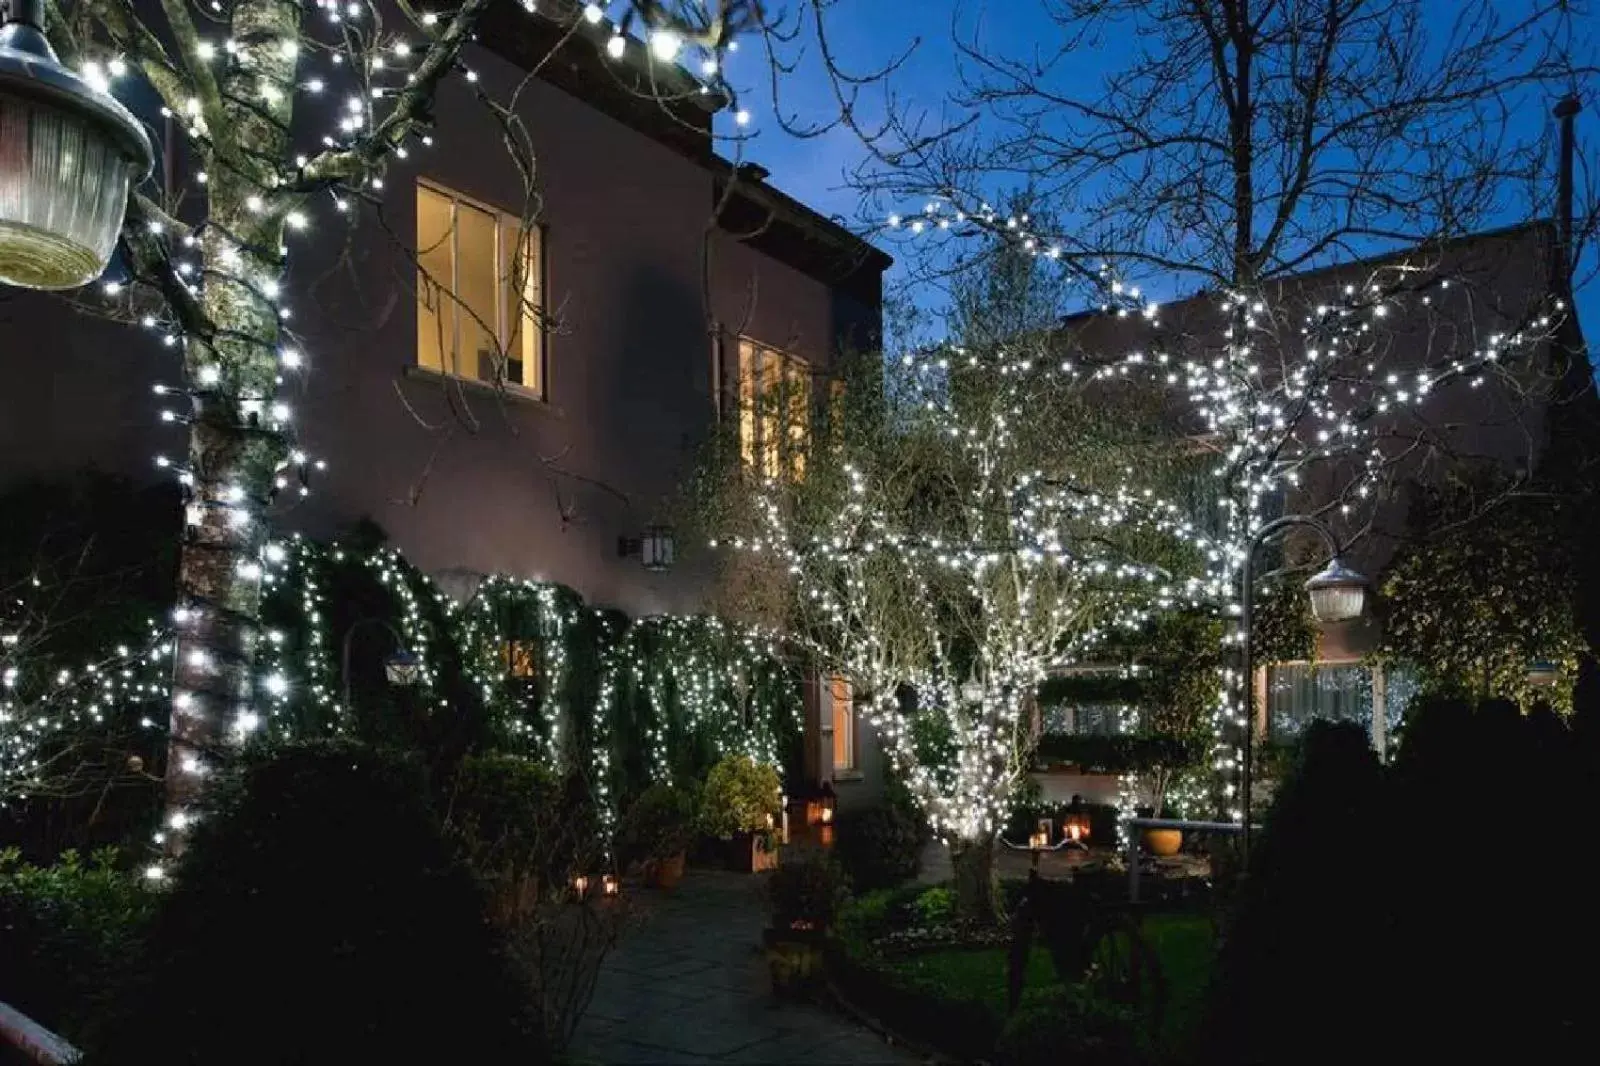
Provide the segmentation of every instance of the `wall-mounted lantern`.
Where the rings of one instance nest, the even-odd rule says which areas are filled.
[[[664,572],[672,567],[675,555],[675,544],[672,527],[665,525],[655,524],[646,527],[641,538],[620,537],[618,544],[618,554],[622,557],[638,555],[644,567],[654,572]]]
[[[402,647],[387,659],[384,666],[386,679],[392,686],[409,688],[418,684],[422,676],[422,661],[416,654]]]

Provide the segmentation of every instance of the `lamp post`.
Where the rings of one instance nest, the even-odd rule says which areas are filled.
[[[1255,729],[1254,684],[1251,642],[1253,615],[1253,559],[1260,546],[1274,534],[1293,526],[1309,527],[1320,536],[1331,558],[1328,566],[1308,580],[1305,586],[1313,615],[1320,623],[1342,622],[1358,617],[1363,611],[1368,581],[1364,576],[1345,566],[1340,559],[1340,545],[1331,530],[1322,522],[1309,516],[1287,515],[1265,524],[1249,542],[1243,557],[1241,579],[1241,616],[1245,722],[1243,748],[1241,858],[1248,861],[1252,833],[1251,816],[1251,794],[1253,782],[1253,742]]]
[[[80,287],[98,277],[108,264],[124,219],[130,185],[149,175],[154,157],[142,124],[112,97],[61,65],[44,34],[44,0],[2,0],[6,12],[0,32],[0,283],[35,289],[58,290]]]
[[[415,686],[421,678],[422,668],[421,660],[406,647],[403,639],[394,628],[380,618],[367,617],[358,620],[347,630],[342,644],[341,659],[341,676],[343,684],[343,705],[348,708],[351,702],[351,677],[350,664],[354,634],[365,625],[374,624],[386,630],[396,643],[398,649],[385,660],[385,678],[393,687],[406,688]]]

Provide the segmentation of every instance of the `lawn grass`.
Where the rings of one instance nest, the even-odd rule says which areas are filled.
[[[1164,1057],[1177,1056],[1189,1045],[1203,1014],[1214,954],[1212,923],[1204,914],[1172,913],[1147,915],[1141,923],[1142,932],[1159,959],[1166,990],[1165,1010],[1158,1033],[1146,1031],[1153,1051]],[[955,948],[923,952],[890,961],[886,967],[915,986],[932,990],[947,998],[978,1002],[1000,1023],[1007,1017],[1007,950],[1003,947]],[[1030,954],[1024,986],[1023,1006],[1060,984],[1048,951],[1036,946]]]

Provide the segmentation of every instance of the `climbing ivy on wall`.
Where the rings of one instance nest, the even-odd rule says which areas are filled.
[[[467,604],[457,604],[393,548],[350,548],[295,538],[281,544],[263,581],[269,646],[263,658],[269,709],[263,725],[274,736],[353,734],[412,744],[439,758],[482,747],[511,752],[586,781],[607,829],[614,825],[619,806],[655,781],[694,782],[725,754],[739,752],[776,766],[797,764],[801,730],[801,669],[785,654],[779,634],[705,617],[658,617],[630,620],[619,612],[593,609],[566,586],[502,577],[487,577]],[[383,681],[382,662],[402,645],[420,659],[420,683],[398,691]],[[345,699],[347,649],[349,699]]]

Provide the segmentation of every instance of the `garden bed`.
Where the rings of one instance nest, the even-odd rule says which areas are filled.
[[[992,1060],[1007,1028],[1009,934],[1004,928],[980,931],[926,923],[917,901],[928,890],[921,885],[865,895],[846,909],[827,957],[828,972],[838,992],[853,1006],[905,1040],[965,1061]],[[1134,1030],[1141,1054],[1159,1061],[1177,1058],[1189,1047],[1200,1020],[1212,967],[1213,933],[1210,916],[1202,911],[1150,913],[1141,920],[1142,931],[1159,959],[1167,994],[1159,1019],[1147,1004],[1134,1012]],[[1049,1015],[1065,1000],[1082,993],[1062,986],[1049,951],[1036,945],[1029,954],[1017,1024]],[[1071,1054],[1070,1046],[1057,1049],[1062,1060]],[[1007,895],[1014,897],[1019,887],[1009,882]]]

